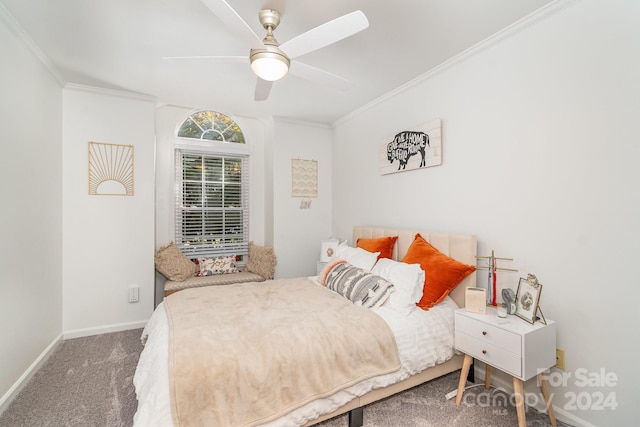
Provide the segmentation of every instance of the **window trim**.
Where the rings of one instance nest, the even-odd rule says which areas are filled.
[[[197,150],[209,153],[218,154],[225,154],[248,155],[250,154],[250,149],[247,143],[241,144],[231,142],[209,141],[185,138],[181,137],[175,137],[175,148],[185,150]]]

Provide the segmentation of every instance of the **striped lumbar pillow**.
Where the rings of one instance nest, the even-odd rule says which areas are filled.
[[[345,262],[339,262],[330,264],[323,275],[323,283],[326,287],[348,299],[357,305],[360,305],[366,308],[378,307],[384,304],[394,290],[394,285],[379,276],[372,274],[365,270],[353,266]]]

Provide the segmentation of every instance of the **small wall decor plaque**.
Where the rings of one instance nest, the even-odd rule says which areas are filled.
[[[113,195],[134,196],[134,147],[130,145],[113,144],[93,142],[88,142],[88,179],[89,195]]]
[[[408,130],[404,130],[395,134],[385,137],[380,144],[379,159],[380,171],[381,175],[440,165],[442,164],[441,119],[436,119],[432,121]]]

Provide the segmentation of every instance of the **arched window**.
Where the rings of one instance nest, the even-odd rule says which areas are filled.
[[[181,125],[177,133],[177,137],[191,138],[195,139],[225,142],[231,142],[243,144],[245,143],[244,135],[237,124],[229,117],[224,114],[217,112],[205,110],[196,112],[190,115]]]
[[[245,138],[238,124],[226,115],[218,112],[205,110],[195,112],[188,116],[180,126],[176,136],[182,139],[176,140],[176,229],[175,242],[187,256],[193,259],[235,254],[240,263],[246,262],[248,252],[249,230],[249,167],[247,149],[227,151],[221,143],[245,144]],[[193,142],[181,138],[189,138]]]

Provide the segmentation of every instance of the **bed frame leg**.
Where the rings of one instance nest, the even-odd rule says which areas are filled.
[[[362,427],[363,425],[363,407],[359,407],[354,409],[349,412],[349,427]]]

